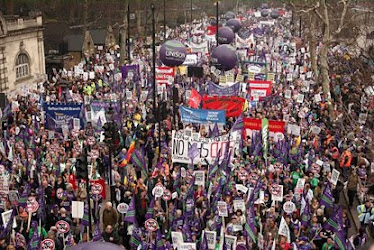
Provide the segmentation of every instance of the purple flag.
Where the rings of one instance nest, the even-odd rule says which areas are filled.
[[[321,199],[320,204],[325,206],[327,208],[333,208],[334,204],[334,199],[332,194],[331,185],[329,181],[325,188],[321,197]]]
[[[129,222],[135,224],[137,224],[136,217],[136,206],[135,195],[133,195],[129,206],[128,210],[124,219],[125,222]]]

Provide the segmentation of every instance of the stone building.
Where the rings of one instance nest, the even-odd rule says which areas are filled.
[[[45,65],[42,16],[38,15],[36,17],[22,18],[15,16],[3,16],[0,12],[0,92],[10,93],[20,89],[25,86],[30,87],[32,84],[40,82],[45,78]]]

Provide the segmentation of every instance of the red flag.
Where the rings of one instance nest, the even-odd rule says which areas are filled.
[[[77,188],[77,184],[76,180],[75,175],[71,174],[69,176],[69,183],[72,184],[73,189],[76,190]]]
[[[189,100],[188,101],[188,105],[192,108],[197,109],[199,106],[202,99],[198,92],[193,88],[192,88]]]

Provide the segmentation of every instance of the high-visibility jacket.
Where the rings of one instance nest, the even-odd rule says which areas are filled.
[[[330,151],[332,159],[336,160],[337,159],[339,158],[339,151],[337,147],[335,147],[330,150]]]
[[[345,151],[344,151],[340,158],[339,163],[341,168],[342,167],[350,167],[352,162],[352,157],[353,157],[351,152],[347,150]]]

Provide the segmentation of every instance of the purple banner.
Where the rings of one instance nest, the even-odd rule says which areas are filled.
[[[133,80],[138,81],[140,77],[139,72],[139,65],[126,65],[121,67],[122,79],[126,79],[129,75],[129,72],[133,76],[131,80]]]
[[[239,94],[240,87],[240,83],[236,83],[233,85],[229,87],[222,87],[218,85],[213,83],[214,82],[209,82],[208,91],[208,95],[213,96],[238,96]]]
[[[118,102],[104,101],[91,101],[90,105],[91,107],[92,124],[94,125],[95,129],[100,130],[102,130],[102,126],[111,118],[109,116],[108,118],[108,113],[110,105],[111,103],[114,112],[113,117],[113,121],[117,123],[118,127],[121,124],[120,107]]]

